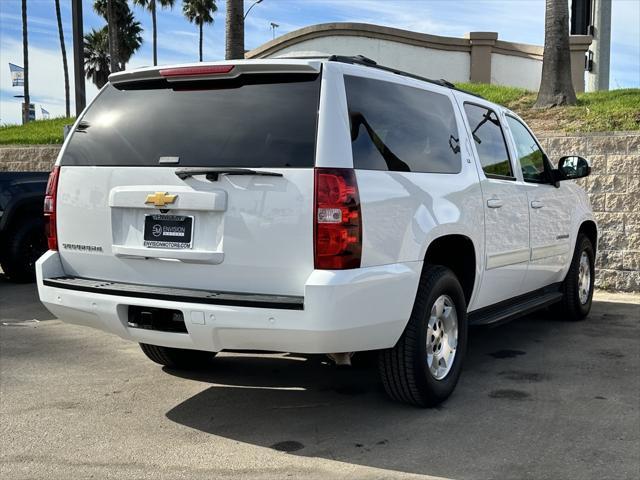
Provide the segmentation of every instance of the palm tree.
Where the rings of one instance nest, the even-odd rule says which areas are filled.
[[[157,64],[157,30],[156,9],[156,5],[159,4],[161,8],[173,8],[175,0],[133,0],[133,3],[142,7],[146,9],[150,12],[152,17],[153,53],[153,65],[156,66]]]
[[[108,27],[106,26],[98,30],[94,29],[84,37],[84,44],[85,72],[86,78],[91,80],[99,88],[105,85],[111,72],[111,64],[109,52],[109,36]],[[126,16],[123,29],[121,30],[124,34],[121,39],[121,70],[124,66],[138,49],[142,42],[140,22],[136,22],[130,11]]]
[[[22,29],[23,43],[24,83],[24,95],[23,118],[23,125],[29,122],[30,99],[29,90],[29,75],[28,52],[28,43],[27,20],[27,7],[26,0],[22,0]]]
[[[234,59],[244,59],[244,0],[227,0],[226,5],[226,17],[225,21],[226,41],[226,48],[225,57],[227,60]]]
[[[117,71],[123,70],[133,54],[142,45],[142,38],[141,34],[143,30],[140,23],[136,21],[134,16],[126,0],[94,0],[94,10],[100,15],[109,23],[109,5],[111,5],[112,17],[115,19],[112,21],[115,26],[112,31],[116,38],[114,42],[108,42],[108,46],[107,51],[114,50],[114,70]],[[107,39],[111,38],[107,31]],[[111,55],[109,59],[111,63]]]
[[[85,64],[84,66],[86,79],[89,79],[100,89],[107,83],[110,72],[109,42],[108,31],[106,26],[98,30],[93,29],[90,33],[85,34],[84,39],[84,58]]]
[[[545,37],[541,83],[535,107],[540,108],[575,104],[577,100],[572,82],[571,71],[569,37],[569,22],[568,1],[546,0],[545,17]]]
[[[120,70],[124,70],[125,66],[129,61],[135,52],[139,49],[143,42],[142,34],[143,30],[140,22],[136,21],[132,12],[128,11],[121,19],[119,34],[120,46],[119,50]]]
[[[64,74],[65,90],[65,97],[66,117],[70,117],[70,102],[69,83],[68,68],[65,43],[62,23],[59,0],[54,0],[56,12],[58,27],[60,41],[62,57]]]
[[[107,0],[107,23],[109,43],[110,68],[112,72],[116,72],[120,70],[120,51],[119,47],[120,42],[119,33],[119,24],[120,17],[116,12],[115,0]]]
[[[203,61],[203,25],[214,23],[213,15],[217,10],[217,6],[215,0],[183,0],[183,13],[190,23],[195,23],[199,28],[199,61]]]

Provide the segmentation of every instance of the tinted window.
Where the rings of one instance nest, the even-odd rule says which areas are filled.
[[[510,163],[505,140],[497,114],[492,110],[473,104],[465,103],[465,109],[478,155],[483,169],[487,176],[514,177]]]
[[[179,157],[179,166],[280,167],[313,167],[320,82],[319,75],[273,76],[244,75],[235,80],[218,80],[207,82],[182,82],[172,85],[164,81],[140,83],[125,88],[108,85],[88,111],[71,140],[62,161],[62,165],[158,166],[161,157]]]
[[[507,120],[514,140],[524,180],[527,181],[539,183],[548,181],[545,169],[545,162],[543,153],[536,141],[523,124],[513,117],[507,116]]]
[[[461,163],[458,132],[453,108],[450,99],[444,95],[388,82],[359,77],[345,76],[345,82],[350,120],[354,167],[360,169],[443,173],[458,173],[461,169]]]

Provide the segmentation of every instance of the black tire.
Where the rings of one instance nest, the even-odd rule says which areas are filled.
[[[173,348],[139,343],[140,347],[147,357],[154,362],[167,367],[178,369],[193,370],[205,368],[209,364],[216,354],[216,352],[210,352],[194,350]]]
[[[577,321],[582,320],[587,316],[591,309],[594,286],[595,274],[595,257],[594,248],[591,242],[587,236],[583,234],[579,234],[576,241],[576,246],[568,273],[563,283],[563,297],[557,310],[560,314],[562,319],[572,321]],[[580,278],[580,264],[583,253],[586,255],[589,261],[589,289],[586,302],[581,301],[579,284]]]
[[[461,373],[467,346],[467,326],[466,303],[462,288],[458,280],[451,270],[442,266],[425,265],[422,274],[412,313],[404,332],[397,343],[393,348],[380,351],[378,365],[383,385],[387,393],[392,399],[422,407],[435,406],[449,397],[455,388]],[[430,371],[427,360],[427,340],[428,322],[431,317],[431,310],[436,300],[443,295],[448,296],[453,303],[457,316],[457,349],[450,369],[444,378],[438,379]]]
[[[9,227],[7,231],[3,234],[1,266],[6,276],[12,281],[22,283],[33,282],[35,279],[35,262],[47,249],[46,239],[44,229],[44,221],[40,218],[30,218],[23,221],[17,222]]]

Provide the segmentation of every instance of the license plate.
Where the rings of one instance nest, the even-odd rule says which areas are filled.
[[[193,216],[167,215],[159,215],[154,214],[145,216],[143,243],[145,247],[155,248],[178,249],[185,249],[192,248]]]

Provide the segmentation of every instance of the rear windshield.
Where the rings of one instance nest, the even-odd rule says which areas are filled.
[[[85,166],[155,166],[288,167],[313,167],[320,84],[320,75],[299,75],[244,75],[237,79],[171,84],[165,81],[144,82],[125,87],[108,85],[89,109],[74,133],[61,161],[62,165]]]

